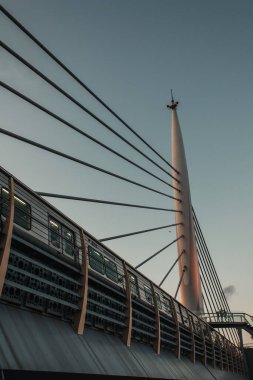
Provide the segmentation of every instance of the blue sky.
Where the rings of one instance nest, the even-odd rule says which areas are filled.
[[[232,310],[253,314],[252,289],[252,219],[253,203],[252,151],[253,131],[252,127],[253,31],[253,2],[248,0],[240,1],[231,0],[206,2],[193,0],[166,1],[160,0],[82,0],[42,0],[1,0],[1,4],[28,28],[99,96],[166,158],[170,161],[170,138],[171,116],[166,106],[169,102],[171,87],[180,103],[178,109],[188,163],[192,202],[223,287],[233,285],[236,291],[228,300]],[[171,208],[174,204],[167,198],[119,181],[23,144],[1,134],[0,139],[0,161],[2,165],[35,190]],[[1,89],[1,127],[15,132],[107,169],[171,194],[169,188],[76,134],[64,126]],[[86,131],[165,179],[166,175],[104,129],[82,111],[68,101],[1,49],[0,75],[1,79]],[[173,214],[51,199],[53,203],[98,238],[174,223]],[[124,136],[155,159],[154,155],[60,69],[7,19],[1,14],[0,19],[1,39],[60,85]],[[134,266],[176,238],[172,229],[109,242],[109,246]],[[172,247],[142,267],[142,271],[158,284],[176,257],[176,248]],[[175,270],[163,287],[174,296],[179,274]]]

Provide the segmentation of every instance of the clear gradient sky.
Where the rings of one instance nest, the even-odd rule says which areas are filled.
[[[234,286],[236,291],[228,299],[231,310],[253,314],[253,241],[252,224],[253,202],[252,148],[253,138],[252,117],[253,103],[253,4],[252,0],[225,0],[221,1],[181,0],[1,0],[0,3],[22,23],[112,108],[166,158],[171,161],[170,137],[171,115],[166,106],[170,100],[170,88],[174,89],[174,97],[180,101],[178,110],[185,146],[191,189],[192,202],[223,287]],[[0,164],[35,190],[94,198],[172,208],[173,202],[165,197],[117,180],[0,135]],[[1,88],[0,92],[1,116],[0,127],[4,128],[150,186],[171,194],[168,187],[95,145]],[[106,130],[1,49],[0,76],[2,80],[76,125],[165,179],[166,175]],[[54,199],[48,200],[98,238],[174,223],[173,213],[125,208]],[[60,69],[1,13],[0,18],[1,39],[55,81],[119,132],[148,154],[148,149],[141,143]],[[107,245],[132,264],[136,265],[174,239],[175,231],[171,229],[108,242]],[[177,256],[176,247],[171,247],[139,269],[158,284]],[[176,268],[163,286],[173,296],[179,279]]]

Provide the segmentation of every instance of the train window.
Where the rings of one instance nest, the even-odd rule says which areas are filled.
[[[104,274],[105,270],[104,265],[104,259],[102,254],[90,246],[89,245],[88,251],[89,259],[89,263],[92,269],[93,269],[96,271],[102,273],[100,274]]]
[[[73,231],[63,225],[58,221],[52,217],[50,215],[49,217],[49,222],[48,220],[49,228],[49,244],[54,247],[58,249],[61,249],[63,254],[73,257],[74,257],[75,253],[75,236]]]
[[[189,326],[189,317],[185,308],[181,305],[180,306],[181,315],[183,323],[187,326]]]
[[[24,228],[25,229],[30,230],[31,228],[31,205],[26,202],[19,197],[15,195],[14,196],[14,223]],[[8,190],[2,187],[2,215],[6,217],[8,214],[8,210],[9,192]]]
[[[150,304],[153,304],[153,299],[152,295],[151,288],[145,285],[144,286],[144,291],[146,299]]]
[[[173,301],[175,309],[177,316],[178,321],[181,323],[182,323],[182,317],[179,304],[175,301]]]
[[[157,301],[157,304],[159,309],[162,309],[161,299],[159,294],[157,293],[155,293]]]
[[[131,289],[131,292],[138,297],[139,297],[139,291],[138,287],[137,278],[136,276],[129,272],[127,273],[129,273],[129,277]]]
[[[164,297],[164,303],[165,309],[167,313],[172,315],[172,313],[171,304],[169,299]]]
[[[64,253],[72,257],[74,256],[74,235],[73,231],[70,230],[63,226],[62,229],[63,247]]]
[[[119,281],[117,267],[115,263],[107,258],[108,257],[104,257],[105,271],[106,276],[110,279],[115,282],[117,282]]]
[[[57,248],[60,248],[61,246],[61,227],[59,222],[51,218],[49,218],[49,240],[50,244]]]

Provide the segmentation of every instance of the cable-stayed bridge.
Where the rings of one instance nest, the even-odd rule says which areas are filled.
[[[243,350],[241,334],[242,329],[252,333],[252,325],[244,320],[239,323],[235,315],[231,312],[191,201],[186,161],[177,111],[177,104],[173,98],[169,107],[172,113],[172,164],[168,161],[99,97],[58,58],[13,16],[1,6],[1,13],[51,59],[113,116],[135,139],[134,143],[89,109],[81,102],[4,42],[0,42],[2,49],[79,109],[148,162],[148,168],[123,152],[111,147],[37,101],[2,80],[0,85],[4,91],[58,122],[142,172],[166,186],[170,193],[119,173],[39,142],[21,134],[0,127],[0,133],[12,139],[94,171],[173,201],[175,205],[171,208],[152,206],[148,204],[119,202],[76,195],[31,190],[11,173],[1,168],[1,260],[0,273],[1,311],[1,376],[6,379],[18,376],[63,376],[67,374],[92,376],[97,375],[179,379],[248,378],[248,369]],[[175,218],[174,223],[104,237],[98,239],[46,201],[45,197],[74,200],[88,203],[171,213]],[[134,266],[112,250],[105,242],[169,229],[176,229],[176,237]],[[167,249],[176,245],[178,254],[157,285],[138,269],[157,257]],[[178,267],[178,281],[174,294],[166,293],[161,286]],[[231,319],[219,321],[213,319],[222,312]],[[145,151],[137,145],[140,141],[147,147]]]

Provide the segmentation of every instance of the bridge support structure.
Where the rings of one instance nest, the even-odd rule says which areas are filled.
[[[187,166],[183,140],[177,113],[177,108],[178,102],[174,102],[172,97],[172,103],[168,106],[172,111],[172,128],[171,133],[172,155],[172,164],[179,172],[178,179],[173,177],[173,191],[175,198],[178,198],[178,193],[180,193],[181,202],[176,200],[174,201],[176,210],[181,211],[176,213],[175,212],[176,233],[178,239],[183,234],[183,238],[177,241],[178,256],[180,256],[179,262],[179,277],[185,271],[180,288],[180,302],[188,309],[197,314],[203,313],[203,301],[200,280],[199,268],[197,256],[197,252],[194,229],[193,222],[192,208],[190,190]],[[183,255],[180,254],[184,251]]]
[[[243,357],[243,359],[244,371],[247,376],[249,373],[248,365],[246,355],[243,344],[243,341],[242,328],[238,328],[237,330],[238,332],[240,343],[240,347]]]

